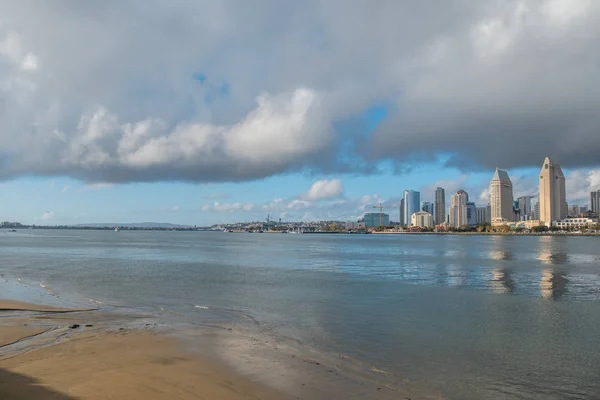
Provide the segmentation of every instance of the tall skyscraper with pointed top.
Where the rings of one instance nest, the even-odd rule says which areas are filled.
[[[539,191],[539,219],[543,224],[550,225],[552,221],[561,220],[567,217],[568,210],[566,200],[565,177],[559,164],[553,164],[547,156],[540,172]]]
[[[491,217],[492,223],[496,221],[513,221],[513,190],[512,183],[506,171],[497,168],[493,177],[490,183],[490,193]]]

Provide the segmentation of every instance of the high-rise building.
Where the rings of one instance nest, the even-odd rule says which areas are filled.
[[[459,190],[455,195],[451,196],[451,203],[449,211],[449,225],[455,227],[460,227],[468,225],[467,214],[467,207],[468,197],[467,193],[463,190]]]
[[[376,228],[380,226],[389,226],[389,215],[385,213],[366,213],[363,218],[361,222],[364,223],[366,228]]]
[[[535,204],[534,209],[534,214],[533,212],[534,218],[532,219],[539,221],[540,219],[540,204],[538,200]]]
[[[411,226],[425,228],[429,228],[433,227],[433,217],[430,213],[423,211],[422,211],[412,214],[411,219]]]
[[[469,202],[468,200],[466,204],[467,210],[467,225],[472,226],[476,226],[477,224],[477,208],[474,202]]]
[[[435,224],[439,225],[444,223],[446,219],[446,208],[445,191],[442,187],[438,187],[435,192],[434,209],[434,213],[433,213]]]
[[[434,214],[434,203],[430,202],[423,202],[422,204],[421,211],[427,212],[433,216]]]
[[[521,217],[521,212],[518,200],[514,200],[513,203],[513,221],[520,221]]]
[[[476,210],[476,221],[477,225],[480,225],[486,223],[490,223],[491,221],[491,214],[490,205],[483,207],[477,207]]]
[[[565,177],[559,164],[553,164],[547,156],[544,162],[540,174],[539,188],[540,192],[539,196],[540,208],[540,221],[546,225],[550,225],[552,221],[565,219],[567,216],[567,210],[565,182]]]
[[[522,196],[517,199],[519,205],[520,215],[520,220],[526,221],[529,220],[533,220],[533,213],[532,200],[535,196]]]
[[[404,201],[403,197],[400,201],[399,214],[400,222],[400,226],[405,226],[406,224],[406,220],[404,212]]]
[[[581,213],[581,207],[577,205],[573,205],[568,208],[568,217],[578,217]]]
[[[404,208],[405,224],[409,225],[412,214],[419,212],[421,203],[420,198],[420,192],[412,190],[404,190]]]
[[[512,183],[506,171],[497,168],[490,184],[491,212],[491,218],[492,222],[499,221],[513,221],[513,192]]]
[[[600,190],[589,193],[591,202],[590,204],[590,208],[593,213],[600,213]]]

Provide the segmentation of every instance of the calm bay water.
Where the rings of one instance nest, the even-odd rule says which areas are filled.
[[[438,390],[450,399],[600,399],[600,239],[589,237],[541,237],[330,235],[235,234],[204,232],[31,231],[0,235],[0,272],[10,280],[20,279],[35,284],[43,283],[62,295],[90,298],[114,305],[124,305],[148,311],[170,310],[197,322],[213,323],[257,325],[324,351],[342,354]]]

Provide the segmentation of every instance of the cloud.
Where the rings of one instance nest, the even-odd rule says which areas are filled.
[[[329,199],[336,198],[341,196],[343,192],[343,184],[341,180],[337,179],[331,180],[319,180],[313,183],[309,190],[302,197],[308,200],[312,201]]]
[[[301,3],[285,0],[242,5],[234,1],[183,0],[171,5],[156,0],[84,2],[74,6],[9,1],[0,8],[0,179],[22,176],[65,176],[89,182],[178,181],[211,182],[252,180],[292,172],[321,173],[377,173],[379,161],[391,161],[399,172],[407,171],[414,162],[431,162],[450,155],[448,163],[466,173],[481,168],[538,166],[546,155],[567,167],[598,167],[600,108],[598,65],[600,61],[600,2],[589,0],[452,1],[441,4],[427,0],[385,1],[374,8],[368,1],[349,4],[343,0]],[[365,119],[369,109],[385,102],[386,116],[372,127]]]
[[[50,211],[46,211],[42,216],[40,219],[44,221],[48,221],[53,219],[55,215],[55,213]]]
[[[215,202],[211,204],[205,205],[200,209],[204,212],[230,213],[237,212],[247,212],[252,211],[255,207],[255,205],[250,203],[223,203]]]
[[[61,188],[61,193],[65,193],[69,191],[70,190],[70,186],[68,185],[64,185],[62,189]]]
[[[84,187],[84,190],[89,190],[87,191],[94,190],[99,190],[106,189],[110,188],[114,186],[112,183],[103,182],[99,182],[97,183],[89,184]]]
[[[591,169],[593,170],[585,171],[579,170],[573,171],[566,177],[566,189],[568,198],[567,199],[570,204],[585,205],[590,205],[590,192],[600,190],[600,169]]]

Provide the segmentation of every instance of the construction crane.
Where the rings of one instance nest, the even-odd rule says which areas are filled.
[[[385,208],[389,208],[383,206],[381,202],[379,205],[373,205],[372,207],[376,209],[379,209],[380,222],[379,226],[383,226],[382,220],[383,210]]]

